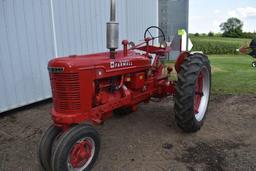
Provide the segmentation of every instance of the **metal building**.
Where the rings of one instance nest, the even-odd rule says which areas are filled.
[[[177,55],[179,54],[180,46],[180,37],[178,37],[177,33],[179,29],[183,29],[188,33],[189,29],[188,31],[189,9],[189,0],[159,0],[159,27],[161,27],[165,33],[168,41],[172,42],[173,46],[172,47],[173,51],[171,52],[169,60],[170,59],[176,59]]]
[[[109,19],[109,0],[0,0],[0,36],[1,40],[0,49],[0,113],[12,109],[39,101],[51,97],[47,68],[48,61],[55,56],[63,56],[75,54],[87,54],[102,51],[106,51],[106,38],[105,33],[106,27],[106,23]],[[158,6],[159,4],[158,0],[118,0],[118,20],[120,23],[120,40],[127,39],[137,42],[143,38],[143,33],[146,28],[152,25],[158,25],[159,21],[158,14],[159,10]]]

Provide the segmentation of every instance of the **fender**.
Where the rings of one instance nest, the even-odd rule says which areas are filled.
[[[181,66],[184,61],[190,54],[189,52],[182,52],[177,59],[175,65],[175,69],[177,73],[179,73],[181,69]]]

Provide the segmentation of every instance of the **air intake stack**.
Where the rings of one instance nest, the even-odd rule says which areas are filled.
[[[115,50],[118,49],[119,37],[119,24],[116,20],[116,0],[109,0],[111,1],[110,10],[110,22],[107,23],[107,47],[110,51],[110,58],[115,58]]]

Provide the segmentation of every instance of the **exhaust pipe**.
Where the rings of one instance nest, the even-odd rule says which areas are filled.
[[[111,0],[111,2],[110,6],[111,4],[110,9],[110,21],[116,21],[116,0]]]
[[[118,49],[119,37],[119,24],[116,20],[116,0],[109,0],[111,1],[110,10],[110,22],[107,23],[107,41],[107,47],[110,51],[110,58],[114,59],[115,57],[115,50]]]

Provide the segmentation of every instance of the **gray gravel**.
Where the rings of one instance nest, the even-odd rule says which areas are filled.
[[[256,170],[256,95],[249,96],[213,96],[211,100],[206,122],[204,126],[198,133],[192,134],[185,134],[176,127],[173,116],[173,102],[169,99],[159,103],[151,103],[147,105],[142,104],[137,112],[123,117],[114,117],[101,126],[96,127],[100,133],[102,138],[102,146],[99,158],[93,170],[98,171],[145,171],[198,170]],[[39,171],[40,169],[37,159],[37,144],[42,134],[51,123],[49,112],[51,106],[51,102],[45,102],[19,110],[11,112],[4,116],[0,117],[0,171]]]

